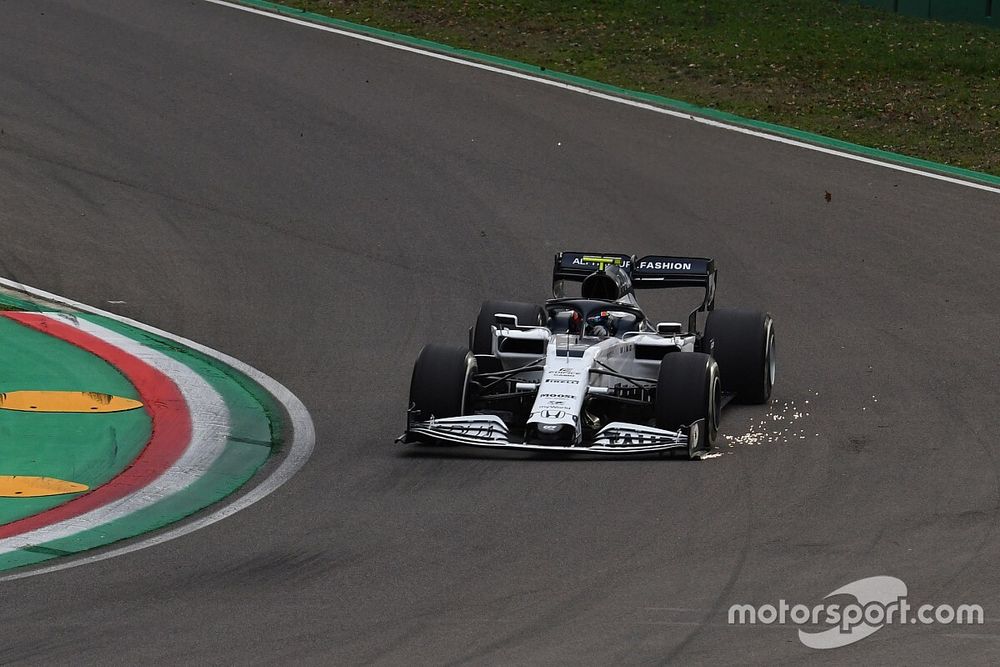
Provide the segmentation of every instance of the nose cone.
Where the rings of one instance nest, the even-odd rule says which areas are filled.
[[[565,424],[552,424],[542,423],[533,425],[527,432],[525,440],[529,444],[560,446],[570,446],[575,443],[576,435],[576,428]]]

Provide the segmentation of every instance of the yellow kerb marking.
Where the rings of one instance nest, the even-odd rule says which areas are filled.
[[[0,409],[31,412],[66,413],[104,413],[130,410],[143,406],[140,401],[102,393],[71,391],[13,391],[0,394]]]
[[[88,490],[88,485],[46,477],[0,475],[0,497],[20,498],[25,497],[34,497],[76,493]]]

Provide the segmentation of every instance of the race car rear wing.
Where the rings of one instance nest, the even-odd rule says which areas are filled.
[[[634,289],[653,289],[683,287],[704,287],[705,295],[701,304],[689,316],[690,331],[695,331],[697,312],[711,311],[714,307],[717,273],[714,260],[709,258],[649,255],[638,259],[633,255],[610,253],[588,253],[567,251],[555,254],[553,274],[553,296],[560,297],[564,296],[563,281],[581,282],[594,271],[603,271],[608,265],[616,265],[628,272]]]

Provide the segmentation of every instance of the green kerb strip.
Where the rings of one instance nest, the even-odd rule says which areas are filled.
[[[25,551],[31,552],[48,556],[61,556],[70,555],[71,552],[68,552],[52,548],[40,546],[33,546],[25,549]]]
[[[59,308],[44,308],[33,302],[26,299],[20,298],[8,292],[4,291],[0,287],[0,310],[9,310],[39,312],[43,310],[47,310],[51,311],[60,310]]]
[[[477,52],[305,11],[265,0],[231,0],[243,5],[412,46],[532,75],[555,80],[576,86],[648,103],[737,126],[748,128],[878,160],[944,174],[994,186],[1000,186],[1000,177],[984,173],[860,145],[772,123],[745,118],[737,115],[653,94],[623,88],[561,72],[551,70],[505,58]]]

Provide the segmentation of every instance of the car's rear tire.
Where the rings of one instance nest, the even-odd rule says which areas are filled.
[[[519,325],[543,326],[548,318],[543,308],[536,304],[521,302],[497,301],[486,301],[482,305],[471,335],[470,347],[474,355],[477,355],[482,372],[493,372],[501,370],[500,360],[493,356],[491,327],[495,324],[495,315],[499,313],[516,315]]]
[[[473,400],[471,385],[471,379],[477,370],[476,360],[468,349],[459,347],[435,344],[429,344],[422,349],[415,363],[411,379],[409,398],[410,408],[418,410],[420,419],[455,417],[466,414]]]
[[[737,400],[742,403],[763,404],[770,400],[775,376],[775,336],[773,319],[770,314],[760,311],[730,308],[720,308],[710,312],[707,318],[704,337],[704,349],[711,352],[719,366],[724,391],[734,393]]]
[[[718,363],[709,355],[702,353],[673,352],[666,355],[660,363],[655,404],[655,414],[657,427],[675,431],[698,420],[705,420],[702,448],[706,450],[713,448],[718,433],[721,405],[721,388]]]

